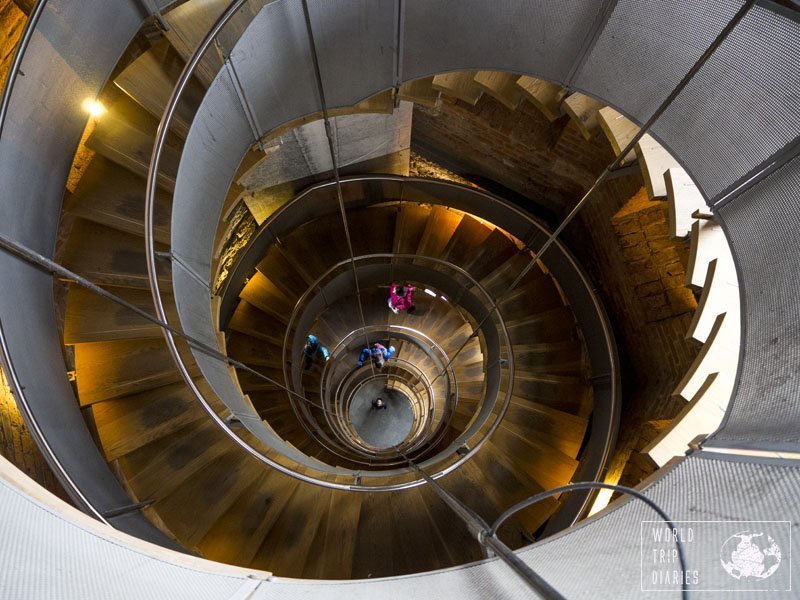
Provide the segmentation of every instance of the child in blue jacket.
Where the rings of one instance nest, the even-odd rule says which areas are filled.
[[[304,363],[304,369],[308,369],[311,368],[314,359],[317,354],[321,355],[326,362],[330,357],[330,353],[328,349],[320,344],[315,335],[308,335],[307,341],[304,347],[303,352],[305,360]]]
[[[372,348],[366,347],[361,352],[356,366],[361,367],[366,361],[371,358],[378,369],[383,368],[385,361],[392,357],[396,351],[394,347],[390,345],[388,349],[379,343],[374,343]]]

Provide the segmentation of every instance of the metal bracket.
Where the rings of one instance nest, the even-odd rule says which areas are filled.
[[[160,29],[164,32],[171,30],[169,26],[165,20],[161,12],[156,3],[152,0],[142,0],[143,3],[148,11],[150,15],[154,17]]]
[[[716,216],[712,213],[701,211],[701,209],[696,209],[690,216],[695,219],[708,220],[714,220]]]
[[[149,499],[144,501],[124,506],[118,508],[103,512],[102,515],[105,518],[112,518],[137,511],[152,505],[155,501],[155,499]]]

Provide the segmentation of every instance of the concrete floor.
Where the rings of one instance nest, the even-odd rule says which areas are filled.
[[[389,448],[403,441],[409,433],[413,422],[413,414],[411,405],[407,396],[398,390],[385,390],[382,380],[368,384],[359,390],[350,407],[350,419],[355,429],[365,442],[379,449]],[[372,401],[380,396],[387,405],[387,409],[377,410],[372,408]]]

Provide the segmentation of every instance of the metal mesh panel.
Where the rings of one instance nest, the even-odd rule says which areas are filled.
[[[738,385],[721,430],[706,445],[764,448],[800,452],[800,313],[800,283],[798,250],[800,243],[800,159],[799,156],[720,210],[740,273],[740,284],[743,306],[744,331]]]
[[[800,130],[800,22],[756,4],[653,127],[653,133],[667,142],[673,152],[691,173],[708,198],[712,199],[793,140]]]
[[[152,557],[142,551],[125,546],[117,539],[108,538],[70,521],[25,495],[5,481],[0,481],[0,555],[3,567],[0,571],[0,594],[4,598],[23,600],[54,598],[61,600],[83,600],[97,598],[136,598],[140,600],[159,600],[166,598],[177,600],[213,600],[232,597],[245,581],[245,577],[210,572]]]
[[[701,454],[683,460],[644,492],[664,509],[674,521],[721,521],[718,531],[723,536],[738,532],[736,521],[792,521],[791,534],[796,538],[800,511],[795,499],[800,492],[800,467],[788,461],[781,465],[708,458]],[[618,508],[518,554],[567,598],[679,598],[678,591],[642,593],[643,553],[642,521],[659,521],[653,510],[640,501],[629,501]],[[496,560],[433,573],[372,581],[319,583],[275,580],[259,588],[254,598],[276,600],[300,597],[355,600],[384,597],[400,598],[423,597],[470,599],[501,598],[531,598],[532,592],[506,567]],[[758,589],[780,589],[788,583],[791,545],[786,537],[788,526],[769,528],[783,550],[783,564],[772,579],[741,587],[737,581],[730,577],[731,589],[753,593]],[[686,547],[689,569],[729,577],[721,570],[719,546],[715,544],[713,550],[689,543]],[[764,597],[787,599],[797,597],[790,591],[772,591]],[[791,569],[791,589],[800,585],[797,569]],[[722,593],[701,597],[730,597]]]
[[[380,90],[392,88],[395,53],[395,0],[317,0],[308,4],[326,99],[329,108],[350,106]]]
[[[619,0],[605,27],[574,81],[576,86],[619,108],[641,123],[647,120],[730,20],[742,4],[742,0],[722,0],[711,3],[682,0],[678,2],[665,2],[661,0]]]
[[[470,69],[504,70],[529,73],[557,82],[565,81],[604,5],[597,0],[565,2],[553,0],[508,0],[489,2],[482,0],[406,0],[405,5],[405,31],[403,51],[403,79],[407,80],[447,71]]]
[[[298,1],[283,1],[270,3],[260,11],[231,52],[230,58],[234,65],[245,96],[262,135],[280,125],[303,116],[321,111],[302,4]]]

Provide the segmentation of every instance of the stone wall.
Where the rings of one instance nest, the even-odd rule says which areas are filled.
[[[594,180],[597,174],[614,156],[605,140],[597,139],[587,142],[567,116],[550,123],[533,105],[524,103],[516,110],[510,110],[485,93],[474,107],[444,96],[438,109],[415,105],[412,129],[412,148],[434,159],[446,158],[448,168],[469,179],[488,179],[500,184],[559,216]]]

